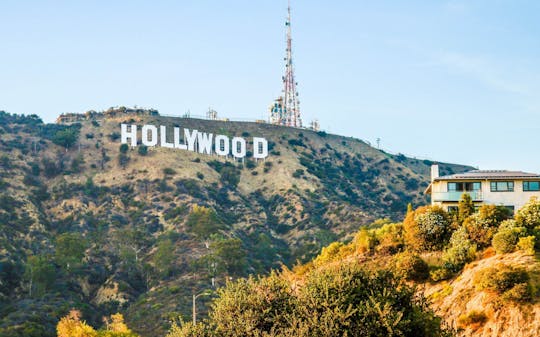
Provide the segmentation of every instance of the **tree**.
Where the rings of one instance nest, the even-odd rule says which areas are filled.
[[[75,144],[75,143],[78,139],[79,135],[78,129],[72,128],[67,128],[63,130],[57,131],[53,137],[52,141],[57,145],[62,146],[66,148],[66,150]]]
[[[76,310],[71,310],[68,315],[60,319],[59,323],[57,325],[57,337],[97,337],[98,335],[96,331],[92,327],[88,325],[83,321],[81,321],[81,313]]]
[[[50,263],[48,258],[44,256],[29,256],[25,268],[24,279],[28,281],[29,295],[32,296],[43,296],[46,292],[52,288],[56,278],[56,271],[53,264]]]
[[[117,314],[113,314],[109,317],[104,318],[105,323],[106,327],[105,329],[98,332],[98,337],[138,337],[138,335],[130,330],[126,324],[125,324],[123,315],[119,313],[115,313]]]
[[[218,272],[224,272],[229,275],[240,276],[244,274],[247,264],[245,251],[241,240],[237,238],[231,238],[229,239],[221,239],[213,241],[210,245],[210,249],[216,259]]]
[[[463,193],[458,203],[458,222],[459,224],[463,223],[464,220],[473,214],[475,210],[473,201],[469,193]]]
[[[166,239],[159,242],[157,246],[157,250],[152,259],[152,261],[155,267],[159,272],[163,276],[168,276],[171,270],[172,264],[175,258],[174,253],[174,245],[170,239]]]
[[[210,237],[211,234],[216,233],[224,227],[222,223],[213,209],[202,206],[194,205],[188,217],[186,224],[187,228],[192,232],[200,239],[204,240]]]
[[[58,264],[67,271],[71,272],[79,268],[85,255],[85,252],[88,246],[88,241],[83,236],[78,233],[65,233],[58,236],[56,240],[56,246],[55,259]]]

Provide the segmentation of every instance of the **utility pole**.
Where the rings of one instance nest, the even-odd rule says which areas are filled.
[[[192,301],[192,314],[193,324],[195,327],[196,323],[196,317],[197,313],[196,306],[196,299],[201,296],[206,296],[211,295],[212,291],[210,290],[206,290],[201,293],[197,294],[198,295],[193,294]]]

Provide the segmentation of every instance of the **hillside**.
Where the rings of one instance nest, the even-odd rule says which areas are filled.
[[[363,141],[324,133],[263,124],[162,117],[150,112],[120,113],[91,115],[72,124],[44,124],[37,116],[18,116],[0,112],[0,313],[0,336],[54,336],[54,325],[72,308],[79,308],[89,322],[99,326],[102,317],[121,310],[134,330],[145,336],[163,335],[170,325],[170,318],[180,314],[189,319],[192,293],[224,284],[226,279],[267,272],[272,268],[310,260],[323,247],[336,240],[350,240],[357,229],[379,218],[401,220],[408,204],[421,205],[427,202],[421,191],[427,186],[430,162],[386,153],[373,148]],[[270,156],[264,161],[246,160],[242,163],[204,154],[165,148],[120,148],[120,123],[177,126],[244,138],[265,137],[270,143]],[[440,163],[441,174],[465,171],[471,167]],[[201,311],[209,300],[200,298]]]

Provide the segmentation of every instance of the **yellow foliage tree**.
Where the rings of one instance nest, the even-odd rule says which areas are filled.
[[[115,332],[120,332],[127,333],[131,332],[130,330],[124,322],[124,318],[122,314],[118,313],[116,314],[111,315],[111,321],[107,325],[108,330]]]
[[[76,310],[71,310],[68,315],[62,318],[59,322],[57,326],[57,333],[58,337],[97,337],[98,335],[96,331],[92,327],[88,325],[83,321],[81,321],[81,313]]]
[[[138,337],[138,335],[130,330],[126,324],[125,325],[123,314],[117,313],[110,316],[110,318],[103,318],[106,325],[106,330],[99,331],[99,337]]]

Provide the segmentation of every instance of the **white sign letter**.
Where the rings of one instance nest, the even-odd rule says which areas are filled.
[[[234,157],[239,158],[244,158],[246,155],[246,144],[245,139],[238,137],[234,137],[232,140],[232,153]]]
[[[212,143],[213,135],[214,134],[210,133],[209,134],[200,132],[196,135],[198,136],[198,141],[199,153],[204,153],[211,154],[212,152]]]
[[[193,130],[191,134],[189,129],[184,129],[184,137],[188,147],[189,152],[190,151],[195,151],[195,145],[198,131],[197,130]]]
[[[217,135],[215,139],[215,151],[217,154],[221,156],[225,156],[229,155],[230,146],[228,137],[223,135]]]
[[[137,126],[135,125],[131,125],[130,131],[127,130],[128,125],[126,124],[121,124],[121,143],[123,144],[127,144],[127,139],[130,138],[131,140],[131,146],[136,148],[137,144]]]
[[[142,143],[147,146],[149,147],[153,147],[157,145],[158,141],[157,129],[155,126],[151,125],[144,125],[142,128]],[[149,140],[148,133],[149,130],[151,133],[151,140]]]
[[[174,148],[174,144],[172,143],[167,142],[167,130],[166,126],[160,126],[160,135],[161,147],[170,148]]]
[[[174,129],[174,144],[176,148],[183,150],[187,150],[187,146],[184,142],[184,144],[180,143],[180,128],[176,127]]]
[[[264,138],[254,137],[253,140],[253,147],[254,145],[253,153],[253,157],[257,159],[263,159],[267,157],[268,155],[268,141]]]

